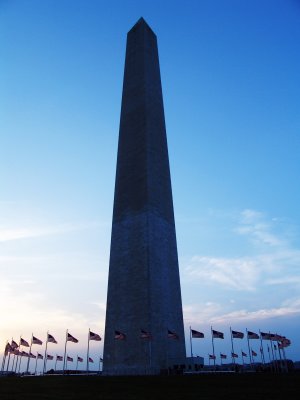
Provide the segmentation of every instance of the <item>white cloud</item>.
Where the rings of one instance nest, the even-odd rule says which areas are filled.
[[[63,234],[79,230],[86,229],[99,226],[99,224],[94,222],[87,223],[77,224],[68,223],[51,226],[20,227],[14,228],[0,228],[0,242],[5,242],[15,240],[31,238],[46,236],[52,235]]]
[[[216,284],[220,284],[222,288],[229,288],[242,291],[245,290],[255,290],[256,283],[259,278],[260,273],[255,260],[248,258],[224,258],[208,257],[194,256],[185,269],[185,274],[194,280],[196,279],[202,282],[210,282]]]
[[[224,310],[227,305],[215,303],[204,303],[188,305],[184,307],[185,322],[189,324],[207,326],[215,324],[224,324],[228,326],[233,323],[248,322],[267,320],[276,317],[286,317],[296,315],[300,315],[300,298],[295,298],[286,300],[277,307],[267,308],[263,308],[250,311],[246,309],[239,309],[228,312],[224,312]]]
[[[271,219],[271,223],[266,221],[264,215],[260,212],[254,210],[246,209],[240,213],[240,225],[236,228],[236,232],[242,235],[248,235],[248,237],[252,239],[254,243],[259,244],[263,244],[271,246],[281,246],[287,243],[284,240],[271,232],[272,227],[272,223],[276,222],[276,218]]]

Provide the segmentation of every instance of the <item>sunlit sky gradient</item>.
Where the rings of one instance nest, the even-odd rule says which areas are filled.
[[[111,224],[119,121],[126,40],[126,33],[142,15],[158,36],[176,224],[187,347],[189,355],[189,326],[203,332],[207,338],[193,341],[194,354],[205,356],[211,352],[210,327],[225,332],[225,339],[216,341],[216,352],[230,353],[229,329],[276,332],[291,339],[292,345],[285,353],[293,360],[300,360],[300,190],[299,186],[300,122],[300,3],[296,0],[150,0],[99,1],[67,0],[1,0],[0,4],[1,66],[0,243],[0,346],[1,354],[7,339],[23,337],[29,341],[32,334],[45,341],[47,329],[58,340],[58,345],[50,345],[49,354],[62,354],[66,328],[80,341],[68,345],[70,355],[85,356],[88,328],[103,336],[104,328]],[[91,344],[91,355],[97,357],[102,353],[103,342]],[[236,340],[236,351],[248,351],[246,341]],[[253,349],[259,351],[259,341],[253,341]],[[33,350],[43,351],[44,347],[34,346]]]

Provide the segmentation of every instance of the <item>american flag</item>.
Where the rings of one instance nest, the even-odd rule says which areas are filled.
[[[271,340],[271,335],[270,333],[260,332],[261,338],[263,340]]]
[[[7,343],[5,347],[5,356],[7,356],[7,354],[13,351],[13,349],[11,345],[9,344],[11,343]]]
[[[19,345],[13,340],[12,339],[11,345],[12,349],[15,349],[19,347]]]
[[[100,341],[102,340],[99,334],[93,333],[95,332],[90,331],[89,334],[89,340]]]
[[[177,334],[176,333],[169,330],[168,331],[168,338],[174,339],[178,339],[179,338]]]
[[[28,342],[22,338],[21,337],[20,344],[21,345],[26,347],[30,347]]]
[[[232,352],[231,354],[232,358],[238,358],[238,355],[237,354]]]
[[[281,343],[280,343],[282,347],[281,348],[287,347],[291,345],[291,341],[288,339],[284,337],[283,339],[282,337]]]
[[[29,355],[30,358],[34,358],[35,360],[36,356],[30,352]]]
[[[34,336],[32,338],[32,344],[36,344],[41,345],[44,343],[42,341]]]
[[[78,356],[77,359],[78,362],[83,362],[83,358]]]
[[[212,330],[212,334],[213,338],[217,338],[224,339],[224,333],[214,330]]]
[[[67,361],[73,362],[73,358],[69,356],[67,356]]]
[[[29,357],[29,354],[27,352],[23,351],[20,353],[21,357],[25,356],[23,357]]]
[[[70,342],[78,343],[78,339],[77,339],[74,337],[69,333],[67,333],[67,341],[72,341]]]
[[[247,357],[247,354],[246,353],[242,351],[242,355],[243,357]]]
[[[221,359],[227,359],[227,355],[221,353],[220,355]]]
[[[43,355],[39,353],[37,353],[37,359],[43,359]]]
[[[204,334],[203,333],[193,329],[191,329],[191,332],[192,338],[204,338]]]
[[[125,340],[126,338],[126,334],[122,333],[123,332],[117,331],[115,329],[115,334],[114,338],[117,340]]]
[[[252,356],[257,356],[257,353],[253,350],[251,350]]]
[[[243,339],[244,337],[244,333],[232,330],[232,337],[234,338]]]
[[[57,361],[63,361],[63,356],[61,356],[57,355],[56,358]]]
[[[152,338],[151,333],[141,329],[140,336],[140,338],[145,339],[150,339]]]
[[[47,342],[49,342],[57,344],[57,342],[54,337],[50,334],[47,334]]]
[[[282,338],[280,335],[276,334],[270,334],[270,339],[273,341],[280,341]]]
[[[54,357],[51,355],[47,354],[47,360],[53,360]]]
[[[209,355],[209,359],[211,359],[215,360],[216,358],[216,356],[214,355]]]
[[[93,360],[90,356],[88,360],[90,363],[94,363],[94,362]]]
[[[253,332],[249,331],[247,333],[248,339],[259,339],[259,335]]]

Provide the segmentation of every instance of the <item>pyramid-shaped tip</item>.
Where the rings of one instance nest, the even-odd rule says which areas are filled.
[[[131,29],[130,31],[133,30],[142,29],[140,28],[145,28],[149,29],[152,33],[154,33],[150,26],[148,24],[143,17],[140,17],[139,19]]]

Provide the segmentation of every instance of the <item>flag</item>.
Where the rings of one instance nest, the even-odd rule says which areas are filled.
[[[204,334],[203,333],[196,330],[191,329],[191,332],[192,338],[204,338]]]
[[[13,349],[11,345],[9,344],[11,343],[7,343],[5,347],[5,351],[4,352],[5,356],[7,356],[7,354],[13,351]]]
[[[252,356],[257,356],[257,353],[253,350],[251,350]]]
[[[242,355],[243,357],[247,357],[247,354],[246,353],[242,351]]]
[[[34,358],[35,360],[36,356],[32,353],[30,351],[29,356],[30,358]]]
[[[18,349],[13,349],[12,354],[17,355],[17,356],[22,354],[21,353]]]
[[[94,363],[94,362],[93,360],[90,356],[88,360],[90,363]]]
[[[21,345],[26,347],[30,347],[28,342],[22,338],[21,337],[20,344]]]
[[[73,362],[73,358],[69,356],[67,356],[67,361]]]
[[[231,354],[232,358],[238,358],[238,355],[237,354],[232,352]]]
[[[259,335],[253,332],[249,331],[247,333],[248,339],[259,339]]]
[[[291,345],[291,341],[289,339],[285,338],[283,338],[280,343],[281,347],[279,348],[282,348],[287,347]]]
[[[90,331],[89,334],[89,340],[101,341],[102,340],[100,336],[100,335],[97,334]]]
[[[227,359],[227,355],[221,353],[220,355],[221,359]]]
[[[63,361],[63,356],[61,356],[57,355],[56,357],[56,361]]]
[[[234,338],[243,339],[244,337],[244,333],[232,330],[232,337]]]
[[[271,340],[271,334],[263,332],[260,332],[261,338],[263,340]]]
[[[47,354],[47,360],[53,360],[54,357],[51,355]]]
[[[67,333],[67,341],[72,341],[70,342],[78,343],[78,339],[77,339],[74,337],[69,333]]]
[[[23,351],[20,353],[21,357],[24,356],[25,357],[29,357],[29,354],[27,352]]]
[[[57,344],[57,342],[54,337],[50,334],[48,334],[47,337],[47,342],[49,342]]]
[[[212,330],[212,334],[213,338],[217,338],[224,339],[224,333],[214,330]]]
[[[79,362],[83,362],[83,358],[79,357],[77,357],[77,361]]]
[[[168,331],[168,338],[173,339],[178,339],[179,338],[177,334],[176,333],[169,330]]]
[[[270,334],[270,340],[274,341],[278,341],[281,340],[281,336],[276,334]]]
[[[100,362],[103,362],[103,360],[100,356]]]
[[[115,336],[113,337],[117,340],[124,340],[126,339],[126,335],[123,333],[119,331],[115,331]]]
[[[32,344],[35,344],[42,345],[43,343],[41,340],[33,336],[32,339]]]
[[[43,359],[43,355],[39,353],[37,353],[37,359]]]
[[[151,339],[152,337],[150,332],[145,331],[141,329],[140,336],[140,338],[145,339]]]
[[[211,359],[215,360],[216,358],[216,356],[214,355],[209,355],[209,359]]]
[[[12,349],[15,349],[19,347],[19,345],[13,340],[12,339],[11,345]]]

